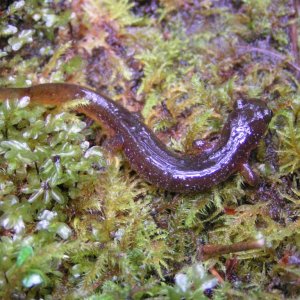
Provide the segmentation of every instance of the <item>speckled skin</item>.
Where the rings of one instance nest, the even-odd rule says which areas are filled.
[[[253,185],[258,181],[248,164],[249,154],[258,144],[267,129],[272,114],[263,101],[253,100],[246,101],[238,100],[233,110],[229,115],[221,133],[221,137],[216,147],[208,153],[206,152],[196,155],[180,155],[169,150],[165,146],[136,115],[131,113],[123,107],[106,97],[87,88],[76,85],[60,83],[38,85],[27,88],[0,88],[0,100],[29,96],[32,103],[60,105],[65,102],[75,99],[85,98],[87,101],[86,105],[77,106],[76,110],[84,113],[91,118],[112,128],[120,139],[124,153],[134,170],[147,181],[165,190],[186,193],[206,190],[226,180],[231,174],[240,171],[248,183]]]

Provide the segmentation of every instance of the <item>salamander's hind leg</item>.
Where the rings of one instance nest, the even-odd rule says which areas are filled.
[[[113,154],[114,154],[122,150],[123,148],[124,142],[123,138],[121,134],[115,134],[115,135],[106,139],[103,145],[106,150]]]
[[[257,186],[259,183],[259,178],[257,174],[253,171],[248,163],[245,163],[241,165],[239,171],[242,176],[247,183],[252,186]]]

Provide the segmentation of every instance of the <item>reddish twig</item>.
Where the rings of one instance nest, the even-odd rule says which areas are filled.
[[[289,34],[291,43],[291,52],[294,58],[295,63],[298,65],[300,64],[299,52],[298,41],[298,36],[297,23],[299,14],[298,13],[298,7],[297,0],[292,0],[292,1],[294,12],[291,17],[289,29]],[[300,77],[300,73],[298,70],[297,75],[298,80]]]
[[[292,15],[292,19],[290,25],[290,31],[291,49],[292,54],[294,57],[295,61],[298,65],[300,64],[299,53],[298,40],[297,23],[299,15],[298,13],[298,9],[297,0],[293,0],[293,4],[294,14]]]
[[[224,283],[224,280],[217,270],[216,271],[215,267],[211,267],[209,270],[212,275],[216,278],[217,278],[217,279],[220,284]]]
[[[295,71],[300,74],[300,66],[296,63],[291,62],[287,60],[287,57],[278,53],[278,52],[260,48],[249,46],[239,46],[237,47],[239,55],[240,54],[251,53],[260,53],[272,58],[280,61],[284,63],[286,63],[287,66]]]
[[[245,242],[241,242],[229,245],[206,245],[202,246],[199,250],[200,257],[204,260],[214,256],[221,256],[219,255],[234,253],[243,251],[247,251],[257,249],[262,249],[265,245],[265,241],[262,237],[261,239],[250,241]]]

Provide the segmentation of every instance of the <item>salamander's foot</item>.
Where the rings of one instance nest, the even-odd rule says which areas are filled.
[[[245,164],[242,164],[239,171],[242,176],[247,183],[252,186],[257,186],[259,183],[259,178],[255,172],[253,171],[248,163],[243,163]]]

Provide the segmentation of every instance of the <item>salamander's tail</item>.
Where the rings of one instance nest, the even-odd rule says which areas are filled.
[[[0,102],[2,102],[6,100],[15,99],[19,99],[25,96],[30,96],[28,95],[29,91],[29,88],[6,88],[0,87]]]
[[[19,99],[26,96],[30,98],[30,103],[44,105],[62,106],[85,114],[99,123],[102,115],[111,116],[111,120],[116,117],[112,116],[117,114],[122,115],[126,120],[128,113],[126,110],[117,103],[88,88],[73,84],[65,83],[46,83],[24,88],[8,88],[0,87],[0,103],[8,99]]]
[[[55,105],[60,105],[71,100],[76,99],[83,98],[85,95],[85,88],[75,85],[63,83],[54,83],[50,84],[44,84],[36,85],[31,87],[23,88],[6,88],[0,87],[0,103],[8,99],[19,99],[25,96],[29,96],[32,103],[46,104]]]

